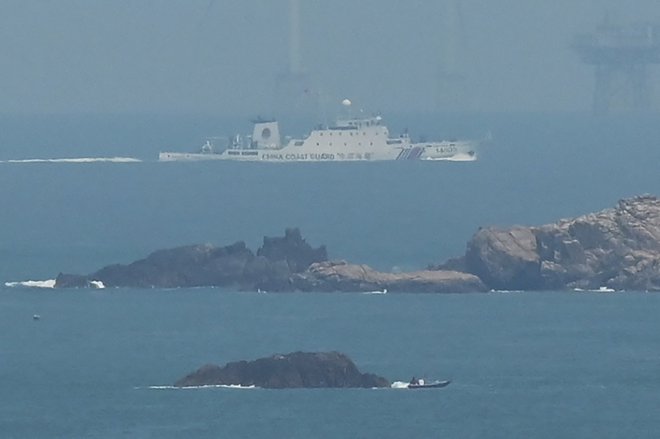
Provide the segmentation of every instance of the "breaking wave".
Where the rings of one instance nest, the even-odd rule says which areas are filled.
[[[249,390],[254,389],[258,389],[260,388],[255,386],[227,385],[213,385],[191,386],[180,387],[168,385],[152,385],[154,386],[140,387],[135,387],[136,390],[142,389],[157,390],[188,390],[211,389],[215,388],[230,389]],[[408,382],[400,381],[396,381],[391,384],[390,388],[395,389],[407,389],[409,384]]]
[[[251,386],[229,385],[213,385],[191,386],[182,387],[172,386],[148,386],[147,389],[154,390],[186,390],[205,389],[214,388],[237,389],[247,390],[250,389],[256,389],[257,387],[253,385]],[[137,386],[136,389],[140,389]]]
[[[102,281],[92,280],[88,282],[92,288],[103,289],[105,288],[105,286]]]
[[[79,158],[52,158],[20,159],[13,159],[0,161],[0,163],[94,163],[98,162],[121,163],[131,163],[142,162],[142,160],[131,157],[81,157]]]
[[[56,279],[48,279],[50,280],[37,281],[31,280],[25,281],[9,282],[5,282],[5,287],[19,287],[42,288],[55,288]]]
[[[381,295],[389,293],[387,292],[389,291],[385,288],[382,290],[377,290],[364,292],[361,294],[372,295]]]
[[[574,288],[573,291],[578,292],[590,292],[607,293],[611,293],[616,292],[616,290],[608,287],[602,286],[596,289],[588,289]]]

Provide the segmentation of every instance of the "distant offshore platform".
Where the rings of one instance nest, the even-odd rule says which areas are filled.
[[[630,111],[643,112],[651,110],[653,105],[653,92],[649,75],[650,66],[660,63],[660,25],[648,23],[623,26],[611,24],[607,19],[592,33],[575,36],[572,46],[584,63],[594,66],[595,82],[593,98],[593,111],[597,114],[606,114],[612,111]]]

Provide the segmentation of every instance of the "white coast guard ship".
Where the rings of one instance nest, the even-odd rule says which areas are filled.
[[[339,119],[333,127],[320,127],[310,132],[306,137],[298,139],[289,139],[284,145],[281,141],[278,123],[273,120],[255,120],[252,136],[236,136],[223,148],[218,149],[209,139],[198,153],[160,152],[158,161],[182,161],[225,160],[271,162],[374,161],[405,160],[437,160],[470,161],[476,160],[478,142],[469,140],[427,142],[413,143],[407,133],[393,138],[379,116],[363,118],[353,118]],[[344,100],[344,106],[350,106],[350,101]]]

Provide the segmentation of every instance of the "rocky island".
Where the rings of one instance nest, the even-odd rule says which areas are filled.
[[[337,352],[296,352],[283,355],[279,354],[251,361],[230,362],[223,366],[208,364],[177,381],[174,385],[178,387],[191,387],[213,385],[220,385],[282,389],[283,388],[366,388],[389,387],[390,383],[387,379],[373,374],[361,373],[351,359],[344,354]]]
[[[264,237],[263,244],[255,254],[242,241],[222,248],[209,245],[195,245],[157,251],[145,258],[126,265],[109,265],[89,275],[58,274],[55,286],[59,288],[71,288],[92,287],[101,284],[107,287],[169,288],[207,286],[234,287],[242,290],[278,292],[289,291],[362,291],[385,290],[395,292],[453,292],[486,291],[486,286],[474,275],[446,270],[425,270],[408,273],[387,273],[379,272],[365,265],[354,265],[341,261],[328,261],[326,247],[313,248],[303,239],[299,229],[286,229],[284,237]]]
[[[157,251],[145,258],[127,265],[109,265],[89,275],[59,274],[55,287],[92,287],[101,283],[109,287],[158,287],[163,288],[205,286],[233,287],[245,290],[325,292],[336,291],[371,291],[441,293],[478,292],[492,290],[545,290],[600,289],[660,291],[660,202],[656,196],[645,195],[622,200],[613,208],[540,226],[485,227],[478,230],[469,241],[464,255],[420,271],[401,273],[380,272],[366,265],[328,259],[325,246],[314,248],[307,243],[298,229],[287,229],[283,237],[265,237],[262,245],[255,253],[242,242],[223,247],[208,245],[195,245]]]
[[[480,229],[469,241],[465,255],[436,268],[461,270],[476,275],[490,288],[508,290],[533,290],[604,289],[648,291],[660,291],[660,201],[656,196],[645,195],[622,200],[613,208],[536,227],[515,226],[506,228],[490,227]]]
[[[242,241],[223,247],[218,247],[211,245],[193,245],[156,251],[145,258],[126,265],[117,264],[104,267],[89,275],[73,275],[60,273],[56,280],[56,287],[88,287],[92,281],[100,281],[107,287],[164,288],[210,286],[233,286],[251,291],[259,289],[273,291],[290,290],[289,279],[292,274],[304,271],[313,263],[327,260],[327,252],[324,246],[313,248],[302,238],[299,229],[286,229],[284,237],[264,237],[263,244],[255,254]]]

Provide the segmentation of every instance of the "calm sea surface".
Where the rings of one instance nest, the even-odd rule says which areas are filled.
[[[26,291],[13,289],[0,291],[0,377],[2,384],[0,403],[0,436],[22,438],[132,437],[369,438],[433,437],[488,438],[534,437],[539,438],[656,438],[660,429],[660,319],[660,294],[528,293],[460,295],[242,294],[209,289],[169,291]],[[220,363],[298,350],[339,350],[350,355],[361,369],[404,381],[412,375],[454,380],[444,389],[421,391],[398,389],[360,390],[318,390],[156,389],[149,386],[165,386],[207,362]],[[34,313],[41,314],[41,321],[31,320]]]
[[[323,164],[156,163],[158,150],[194,150],[205,136],[249,130],[243,122],[191,116],[0,116],[0,438],[146,437],[419,438],[437,437],[484,438],[654,438],[660,436],[660,294],[527,293],[458,295],[248,294],[217,289],[65,291],[3,286],[5,282],[54,279],[58,272],[88,273],[110,263],[129,262],[160,248],[193,243],[229,244],[242,239],[255,250],[264,235],[280,235],[285,227],[298,226],[311,245],[327,244],[331,257],[367,263],[379,269],[412,270],[463,253],[466,241],[480,225],[540,224],[613,206],[619,198],[645,193],[660,194],[660,126],[656,116],[597,119],[580,114],[394,115],[388,118],[393,134],[405,130],[431,138],[494,135],[476,163],[421,163]],[[220,363],[298,350],[339,350],[351,356],[361,369],[404,381],[413,375],[454,380],[449,387],[435,391],[377,390],[178,390],[163,388],[206,362]],[[139,158],[138,163],[11,163],[7,160],[119,156]],[[299,135],[308,124],[294,121],[282,130]]]

